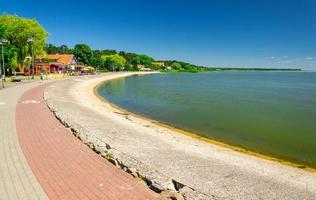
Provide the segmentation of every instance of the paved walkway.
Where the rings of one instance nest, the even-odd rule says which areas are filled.
[[[4,86],[6,87],[2,88],[2,84],[0,81],[0,91],[6,89],[17,86],[20,86],[25,84],[29,84],[33,82],[38,82],[38,80],[36,79],[32,79],[30,80],[23,80],[20,82],[12,82],[6,81],[4,84]]]
[[[16,132],[15,115],[16,105],[22,93],[33,87],[38,85],[38,83],[32,83],[28,84],[24,84],[18,87],[8,88],[0,91],[0,199],[5,200],[28,199],[32,200],[39,199],[47,199],[46,195],[33,174],[24,156],[19,144]]]
[[[49,110],[43,100],[43,92],[47,85],[41,85],[37,82],[32,83],[10,88],[0,91],[0,162],[0,198],[5,200],[26,199],[105,199],[109,200],[124,199],[157,199],[160,197],[150,190],[144,185],[128,174],[118,169],[107,161],[93,152],[72,135],[70,131],[60,124]]]

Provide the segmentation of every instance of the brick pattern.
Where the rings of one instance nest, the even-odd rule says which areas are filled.
[[[62,125],[58,121],[49,110],[43,100],[43,91],[49,85],[42,85],[28,91],[22,96],[17,105],[16,118],[17,131],[21,147],[26,158],[34,174],[46,193],[50,199],[87,199],[94,200],[98,199],[113,200],[125,200],[160,199],[159,195],[151,191],[142,183],[128,174],[118,169],[106,160],[96,154],[80,141],[71,134],[71,132]]]
[[[20,147],[16,131],[16,124],[15,120],[16,104],[22,93],[30,88],[34,87],[38,83],[31,83],[29,84],[25,84],[18,87],[14,87],[0,91],[0,164],[0,200],[22,200],[26,199],[30,200],[43,199],[47,199],[46,195],[37,181],[26,161],[26,160]]]

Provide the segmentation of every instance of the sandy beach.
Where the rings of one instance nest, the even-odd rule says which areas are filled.
[[[122,111],[114,106],[98,98],[94,92],[94,88],[102,82],[117,78],[133,75],[143,75],[147,73],[115,73],[97,77],[79,77],[75,79],[56,82],[45,91],[45,97],[49,106],[59,118],[81,135],[81,139],[89,142],[102,141],[111,146],[111,150],[114,156],[123,157],[122,161],[126,160],[126,164],[139,171],[152,170],[150,179],[162,182],[166,181],[165,188],[172,187],[169,183],[173,180],[191,188],[202,194],[201,198],[196,195],[196,199],[316,199],[316,173],[284,165],[280,163],[239,152],[233,149],[196,139],[167,127],[163,127],[153,122]]]

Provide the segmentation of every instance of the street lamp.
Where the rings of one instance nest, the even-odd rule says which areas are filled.
[[[32,37],[28,39],[27,42],[31,44],[31,50],[32,62],[31,60],[32,64],[32,76],[33,74],[32,78],[33,80],[34,76],[34,54],[33,50],[34,38]],[[30,73],[30,68],[29,70],[29,75]]]
[[[2,82],[2,86],[4,89],[5,74],[5,67],[4,58],[4,54],[3,45],[6,44],[10,44],[10,42],[6,39],[0,39],[0,43],[2,47],[2,71],[0,67],[0,74],[1,78],[0,76]]]

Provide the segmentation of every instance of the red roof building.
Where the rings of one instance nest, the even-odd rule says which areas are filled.
[[[74,72],[80,72],[82,67],[77,64],[77,60],[73,54],[59,54],[51,55],[53,54],[48,54],[44,56],[36,56],[35,59],[35,74],[39,74],[42,72],[46,74],[49,73],[63,73],[71,71]]]

